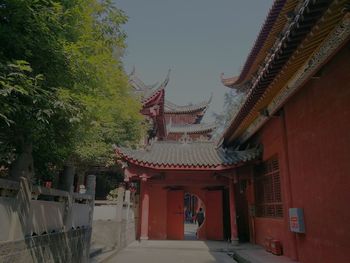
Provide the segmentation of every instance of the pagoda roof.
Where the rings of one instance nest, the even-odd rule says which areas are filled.
[[[254,160],[259,157],[261,152],[260,149],[256,148],[245,150],[234,150],[219,148],[218,149],[216,143],[208,141],[205,142],[201,141],[155,141],[144,149],[136,150],[125,148],[117,148],[116,153],[123,159],[132,164],[149,168],[158,169],[193,169],[200,168],[210,170],[227,169],[235,167],[246,162]]]
[[[264,59],[267,52],[269,52],[273,45],[279,32],[283,29],[288,18],[287,16],[292,12],[300,1],[292,0],[275,0],[266,18],[264,23],[261,28],[257,38],[246,60],[242,70],[238,76],[231,77],[225,78],[223,74],[221,76],[221,82],[226,86],[232,88],[240,88],[236,86],[246,82],[257,71]]]
[[[265,42],[275,42],[269,52],[264,53],[263,62],[254,76],[250,75],[248,83],[248,91],[246,97],[238,111],[233,117],[229,125],[224,132],[222,137],[224,145],[231,145],[243,142],[253,134],[275,113],[276,113],[293,94],[325,64],[350,37],[350,25],[349,13],[344,11],[346,8],[346,1],[300,1],[294,10],[289,19],[279,17],[275,23],[280,24],[280,30],[273,35],[269,34]],[[286,0],[286,5],[291,1]]]
[[[212,94],[209,99],[207,101],[203,101],[199,103],[195,104],[190,104],[182,106],[178,105],[167,100],[165,100],[165,106],[164,104],[165,109],[165,113],[168,114],[174,113],[175,114],[182,114],[191,113],[195,112],[202,111],[204,112],[209,106],[210,103],[212,99]]]
[[[168,134],[169,133],[190,133],[188,134],[195,133],[206,133],[211,132],[217,128],[217,127],[216,123],[201,123],[197,124],[191,124],[179,125],[175,125],[169,124],[167,127]]]
[[[136,95],[140,96],[142,105],[143,104],[145,104],[152,100],[153,98],[158,97],[161,92],[165,89],[169,81],[170,75],[170,70],[168,70],[167,76],[161,84],[157,83],[151,85],[147,85],[137,76],[135,68],[135,66],[129,76],[129,82],[133,88]]]

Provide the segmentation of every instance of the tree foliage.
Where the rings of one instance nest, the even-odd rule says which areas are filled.
[[[235,116],[241,105],[243,101],[245,96],[245,92],[241,92],[234,89],[230,89],[229,91],[225,93],[224,98],[224,110],[221,114],[214,113],[214,117],[216,120],[217,125],[218,123],[218,128],[215,133],[214,138],[218,138],[231,122],[233,117]]]
[[[31,144],[33,149],[34,167],[38,175],[46,176],[57,173],[65,162],[71,161],[83,167],[92,164],[106,164],[111,162],[113,144],[133,145],[137,143],[143,131],[142,117],[139,113],[140,106],[131,95],[126,74],[124,73],[121,60],[125,46],[125,34],[120,28],[128,19],[110,0],[4,0],[0,5],[0,153],[0,165],[6,166],[14,162],[23,151],[25,145]]]

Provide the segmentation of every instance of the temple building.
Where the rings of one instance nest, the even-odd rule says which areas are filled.
[[[183,239],[184,199],[188,200],[187,192],[200,198],[206,212],[204,222],[198,230],[198,239],[223,240],[229,239],[233,242],[248,242],[260,245],[275,254],[282,254],[296,261],[307,263],[349,262],[350,214],[349,207],[350,193],[350,132],[350,2],[345,0],[275,0],[239,76],[221,78],[223,85],[245,93],[245,98],[218,141],[206,140],[197,132],[193,125],[199,125],[207,129],[200,121],[205,111],[187,111],[192,118],[179,114],[179,107],[164,100],[164,84],[158,87],[149,87],[151,96],[144,105],[145,114],[156,112],[155,116],[165,116],[154,127],[159,140],[151,142],[142,149],[117,148],[116,153],[123,166],[126,181],[140,183],[140,208],[139,239]]]
[[[275,0],[271,9],[239,76],[222,79],[222,83],[227,87],[246,92],[246,98],[222,136],[222,147],[244,147],[248,145],[261,145],[263,149],[262,159],[259,164],[247,165],[236,170],[237,181],[241,190],[236,197],[238,236],[240,240],[245,240],[267,247],[272,244],[281,246],[283,254],[299,262],[314,263],[349,262],[350,216],[349,206],[350,194],[350,135],[350,48],[349,44],[350,26],[349,1],[303,1]]]
[[[216,123],[202,123],[202,119],[211,101],[212,96],[206,101],[201,102],[197,104],[192,104],[180,106],[173,103],[165,99],[166,87],[169,81],[170,73],[170,69],[164,81],[160,84],[156,83],[152,85],[147,85],[137,76],[135,68],[134,68],[129,76],[129,81],[133,89],[135,95],[139,97],[142,104],[142,109],[141,113],[150,121],[151,126],[151,130],[148,135],[148,140],[154,138],[158,140],[178,140],[185,135],[187,135],[194,140],[210,140],[216,128]]]

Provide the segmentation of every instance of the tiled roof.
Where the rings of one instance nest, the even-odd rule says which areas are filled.
[[[271,30],[277,19],[280,13],[286,2],[286,0],[275,0],[268,14],[256,40],[253,47],[250,52],[242,70],[239,76],[236,77],[226,78],[221,77],[222,82],[224,85],[229,87],[233,85],[237,82],[241,82],[247,75],[253,63],[265,42],[265,41],[269,35]]]
[[[165,102],[165,113],[189,113],[207,109],[209,104],[210,104],[212,97],[213,96],[211,96],[208,101],[204,101],[197,104],[192,104],[181,106],[175,104],[167,100]]]
[[[127,148],[117,148],[117,152],[122,159],[134,164],[145,167],[159,169],[199,168],[212,169],[227,169],[245,162],[253,160],[259,157],[260,153],[260,150],[256,148],[242,151],[234,150],[225,150],[222,148],[217,148],[216,142],[184,142],[156,141],[144,149],[138,150],[134,150]]]
[[[327,8],[331,5],[338,6],[338,12],[335,12],[335,18],[341,18],[338,14],[343,5],[334,3],[343,3],[335,1],[305,1],[298,8],[294,16],[286,25],[275,44],[273,49],[269,53],[269,55],[265,58],[265,62],[257,73],[255,79],[251,84],[246,98],[241,107],[231,121],[229,126],[224,132],[223,136],[225,146],[233,141],[233,134],[237,135],[237,132],[242,132],[238,128],[248,116],[256,116],[257,110],[253,113],[254,107],[261,101],[266,98],[266,94],[276,79],[287,79],[283,75],[288,69],[293,68],[294,72],[299,68],[294,65],[288,65],[295,55],[296,56],[295,52],[311,31],[323,15],[328,16],[333,13]],[[298,60],[303,63],[307,60],[307,56],[310,56],[315,50],[317,45],[321,42],[322,38],[314,36],[307,39],[314,39],[314,46],[307,48],[301,47],[298,51],[300,54],[303,50],[305,53],[303,58]],[[333,19],[328,26],[328,29],[335,26],[337,20]],[[260,105],[259,109],[263,109],[267,106]]]
[[[199,124],[178,125],[168,125],[167,128],[168,133],[198,133],[209,132],[215,130],[217,126],[216,125],[215,123],[201,123]]]
[[[170,69],[164,81],[159,85],[158,82],[152,85],[147,85],[137,76],[135,72],[135,67],[131,73],[130,72],[129,78],[129,82],[133,88],[135,94],[141,97],[141,101],[143,104],[147,102],[153,97],[166,87],[169,81],[170,73]]]

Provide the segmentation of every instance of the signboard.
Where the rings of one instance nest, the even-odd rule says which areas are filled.
[[[301,208],[289,208],[289,220],[290,228],[291,232],[300,233],[305,233],[305,227],[304,220],[303,209]]]

